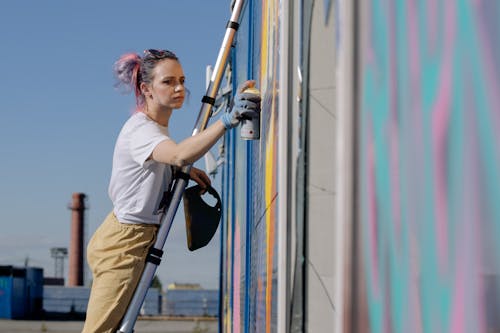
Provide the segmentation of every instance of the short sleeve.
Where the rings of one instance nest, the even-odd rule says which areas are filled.
[[[155,147],[162,141],[170,139],[167,134],[163,132],[159,126],[152,122],[146,122],[148,123],[143,123],[135,129],[131,136],[130,148],[130,152],[133,160],[139,164],[144,167],[145,163],[151,155]]]

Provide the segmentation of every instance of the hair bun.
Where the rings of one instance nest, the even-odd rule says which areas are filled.
[[[137,77],[140,67],[141,62],[141,58],[138,54],[134,53],[128,53],[121,56],[114,64],[113,69],[118,82],[116,83],[116,87],[125,87],[127,92],[133,91],[137,94],[138,90],[137,83]]]

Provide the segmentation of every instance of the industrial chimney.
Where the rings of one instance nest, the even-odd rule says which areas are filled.
[[[68,208],[72,210],[71,227],[71,232],[69,258],[69,267],[68,286],[82,286],[84,283],[84,274],[83,270],[84,264],[83,258],[84,248],[84,216],[85,204],[84,200],[86,196],[82,193],[73,193],[72,198],[72,205]]]

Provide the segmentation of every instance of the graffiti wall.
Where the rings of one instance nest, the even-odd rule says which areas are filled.
[[[381,332],[491,332],[500,330],[500,171],[500,2],[467,0],[447,1],[399,1],[373,0],[362,2],[360,17],[359,93],[358,154],[359,185],[358,238],[360,263],[357,306],[366,311],[353,315],[367,320],[358,327],[360,331]]]
[[[237,38],[238,38],[231,62],[233,73],[233,90],[244,80],[253,79],[262,96],[261,127],[261,140],[245,141],[240,138],[239,128],[226,136],[227,162],[225,168],[225,182],[223,191],[226,195],[224,223],[226,232],[223,242],[223,265],[224,275],[222,288],[223,302],[222,314],[223,332],[274,332],[276,324],[276,284],[277,274],[276,255],[277,187],[277,118],[278,62],[279,2],[275,0],[247,1]]]

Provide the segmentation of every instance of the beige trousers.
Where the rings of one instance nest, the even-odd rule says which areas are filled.
[[[92,237],[87,248],[87,260],[93,274],[93,278],[91,292],[86,315],[86,319],[82,333],[107,333],[116,332],[140,278],[145,265],[145,259],[150,246],[154,243],[157,229],[157,225],[139,224],[125,224],[118,221],[113,213],[110,213]]]

